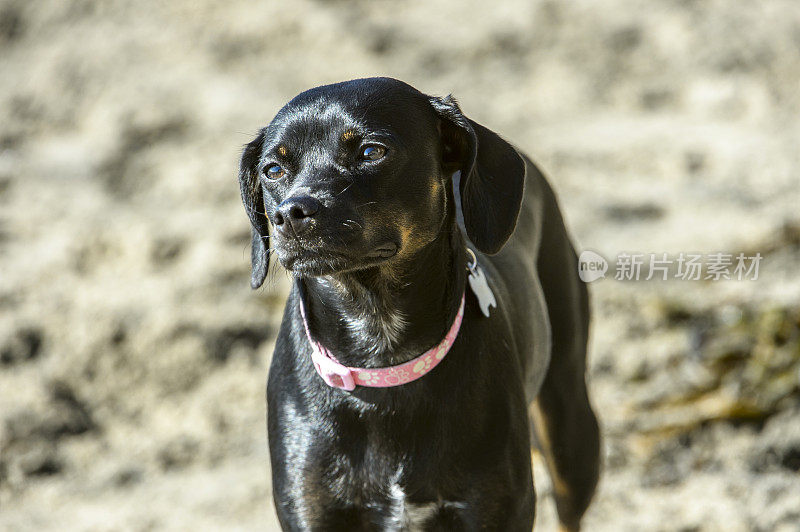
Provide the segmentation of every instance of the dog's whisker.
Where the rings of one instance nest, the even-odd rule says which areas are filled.
[[[246,205],[245,206],[245,210],[249,213],[254,214],[258,214],[262,215],[266,217],[266,212],[259,211]]]
[[[345,188],[335,195],[337,196],[341,195],[343,193],[352,186],[355,182],[356,181],[351,181]]]
[[[363,226],[359,223],[354,220],[348,219],[342,222],[343,227],[344,226],[352,229],[356,227],[359,229],[363,230]]]
[[[346,222],[349,222],[356,225],[359,229],[363,230],[363,226],[358,222],[354,220],[350,219],[347,219]]]

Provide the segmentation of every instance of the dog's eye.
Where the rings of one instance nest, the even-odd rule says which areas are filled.
[[[361,156],[362,156],[362,159],[369,161],[375,161],[380,159],[384,156],[386,152],[386,148],[382,146],[376,145],[371,145],[363,148]]]
[[[277,165],[273,165],[264,169],[264,175],[270,179],[277,180],[284,176],[285,172],[281,166]]]

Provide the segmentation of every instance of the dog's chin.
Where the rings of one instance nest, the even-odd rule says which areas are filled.
[[[324,250],[304,250],[288,252],[277,251],[278,258],[283,267],[288,271],[297,276],[317,277],[366,269],[379,266],[390,261],[397,255],[398,247],[394,244],[383,244],[362,255],[356,256],[348,256],[341,253]]]

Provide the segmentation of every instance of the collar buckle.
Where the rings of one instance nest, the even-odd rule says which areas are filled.
[[[314,344],[311,358],[317,372],[329,386],[349,391],[355,390],[355,381],[351,370],[345,366],[335,361],[331,358],[321,353],[319,347]]]

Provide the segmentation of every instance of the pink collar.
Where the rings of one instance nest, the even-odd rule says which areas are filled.
[[[447,354],[459,332],[464,312],[465,298],[463,293],[457,314],[447,334],[441,342],[421,355],[409,361],[399,365],[381,368],[355,368],[347,367],[338,362],[328,349],[312,339],[309,328],[301,291],[300,304],[300,309],[306,334],[312,348],[312,361],[317,372],[329,386],[350,391],[355,389],[356,383],[360,386],[380,388],[398,386],[416,380],[431,371]]]

